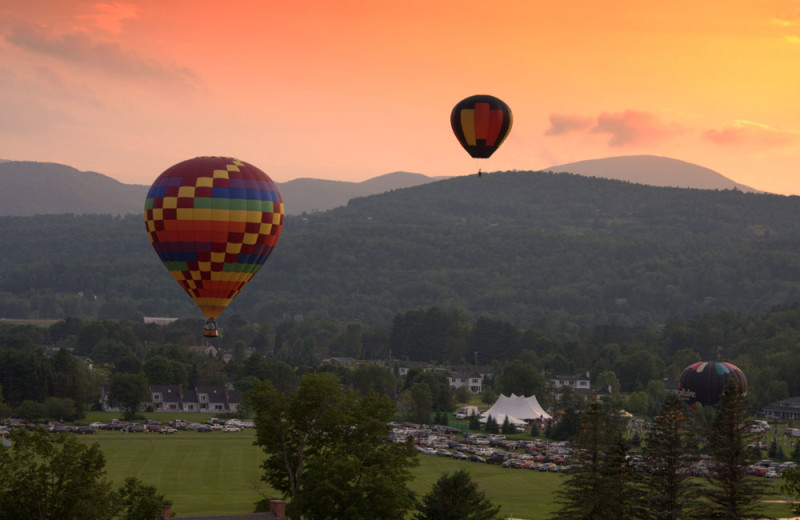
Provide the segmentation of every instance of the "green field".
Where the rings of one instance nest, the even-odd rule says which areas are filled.
[[[252,444],[255,437],[253,429],[237,433],[201,433],[182,431],[172,435],[106,432],[80,438],[87,442],[97,442],[107,456],[107,475],[117,487],[129,476],[136,476],[147,484],[156,486],[173,504],[173,511],[178,515],[204,515],[252,512],[255,503],[263,497],[277,498],[260,480],[260,465],[264,457],[263,452]],[[563,480],[562,475],[510,469],[421,454],[411,487],[418,495],[426,494],[442,473],[464,468],[469,470],[473,478],[492,501],[501,506],[501,515],[534,520],[546,519],[557,507],[553,494]],[[789,517],[789,508],[784,504],[769,504],[766,512],[773,517]]]

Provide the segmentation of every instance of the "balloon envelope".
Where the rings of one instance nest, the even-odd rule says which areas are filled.
[[[475,95],[460,101],[453,109],[451,113],[451,126],[455,135],[462,146],[473,158],[489,158],[509,134],[513,121],[513,116],[508,106],[498,98],[488,95]]]
[[[243,161],[224,157],[199,157],[176,164],[165,171],[155,181],[148,192],[145,204],[145,222],[150,241],[163,263],[212,324],[232,300],[259,270],[271,253],[279,238],[284,220],[283,202],[275,183],[261,170]],[[216,336],[216,328],[206,335]]]
[[[720,402],[723,393],[731,378],[739,385],[744,394],[747,390],[747,379],[741,370],[733,364],[725,362],[714,362],[702,361],[690,365],[683,371],[679,383],[679,392],[684,401],[690,404],[699,402],[704,406],[715,405]]]

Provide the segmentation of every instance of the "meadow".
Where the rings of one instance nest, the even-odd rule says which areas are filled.
[[[100,432],[96,435],[81,437],[85,442],[98,442],[107,457],[107,476],[118,487],[128,475],[137,477],[147,484],[153,485],[173,503],[173,511],[178,515],[206,515],[252,512],[255,503],[264,497],[277,498],[276,494],[260,480],[261,471],[259,467],[264,458],[263,452],[253,444],[255,437],[254,429],[235,433],[181,431],[173,435],[120,433],[116,431]],[[420,496],[426,494],[442,473],[466,468],[479,486],[494,503],[500,505],[502,516],[535,520],[545,520],[557,507],[554,494],[565,477],[559,474],[501,468],[494,465],[480,464],[427,455],[419,455],[420,465],[414,469],[414,479],[410,486]],[[787,504],[769,503],[764,511],[773,517],[789,517]]]
[[[237,433],[202,433],[183,431],[169,435],[103,431],[91,436],[79,437],[86,442],[97,442],[105,453],[107,476],[117,487],[129,476],[136,476],[148,485],[153,485],[173,503],[172,510],[178,515],[240,513],[252,512],[255,503],[263,497],[278,498],[260,478],[261,472],[259,467],[264,458],[263,452],[254,444],[255,430],[246,430]],[[553,493],[562,480],[563,476],[530,471],[505,469],[498,466],[465,462],[441,457],[421,455],[410,487],[419,495],[426,494],[441,474],[463,468],[468,469],[477,483],[495,503],[502,506],[502,515],[534,520],[543,519],[554,509]]]

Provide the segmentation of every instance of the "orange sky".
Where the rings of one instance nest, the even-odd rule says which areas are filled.
[[[567,0],[560,2],[529,0],[407,0],[403,2],[384,0],[147,0],[132,2],[94,2],[78,0],[0,0],[0,155],[1,159],[51,161],[104,173],[127,183],[149,184],[171,164],[199,155],[229,155],[253,163],[279,182],[304,177],[357,181],[398,170],[438,176],[511,169],[534,170],[574,161],[620,155],[652,154],[677,158],[711,168],[737,182],[774,193],[800,194],[800,0],[719,0],[715,1]],[[495,95],[508,103],[514,114],[514,126],[507,141],[489,160],[472,160],[451,135],[449,112],[460,99],[478,93]]]

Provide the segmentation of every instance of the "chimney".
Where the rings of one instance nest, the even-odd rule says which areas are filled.
[[[285,520],[285,513],[286,505],[284,500],[270,500],[270,504],[269,508],[270,512],[281,520]]]
[[[171,505],[169,504],[164,504],[163,506],[162,504],[161,516],[161,520],[171,520]]]

